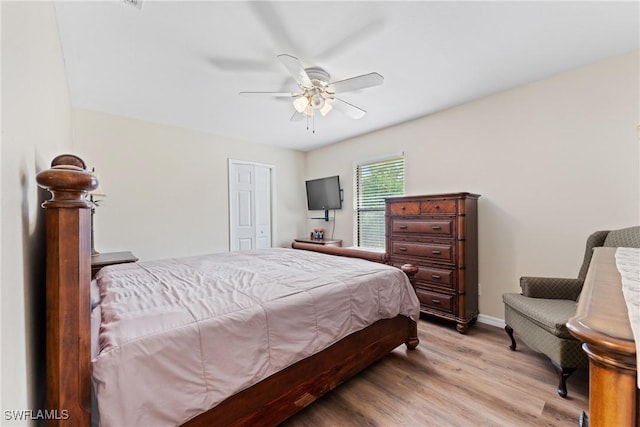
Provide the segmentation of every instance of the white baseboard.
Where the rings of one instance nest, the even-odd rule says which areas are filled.
[[[477,322],[501,328],[504,328],[506,323],[505,323],[504,319],[494,317],[486,315],[480,314],[478,316]]]

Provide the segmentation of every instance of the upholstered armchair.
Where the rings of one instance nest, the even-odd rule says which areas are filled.
[[[575,315],[577,303],[592,256],[592,249],[599,246],[618,247],[640,247],[640,227],[630,227],[625,229],[610,231],[598,231],[590,235],[587,240],[584,260],[576,279],[533,277],[521,277],[520,282],[522,293],[506,293],[502,295],[505,308],[505,329],[511,340],[510,350],[516,351],[516,342],[514,338],[514,331],[528,347],[549,357],[559,379],[558,393],[562,398],[567,396],[566,380],[577,368],[588,367],[588,358],[581,348],[581,343],[570,334],[566,326],[567,321]]]

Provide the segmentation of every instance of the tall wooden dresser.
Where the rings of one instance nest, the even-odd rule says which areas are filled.
[[[400,266],[406,263],[415,264],[419,269],[416,278],[416,292],[419,299],[422,313],[457,322],[458,332],[465,333],[469,325],[478,318],[478,254],[477,225],[477,201],[480,195],[468,193],[454,193],[434,195],[394,197],[386,199],[386,250],[393,265]]]

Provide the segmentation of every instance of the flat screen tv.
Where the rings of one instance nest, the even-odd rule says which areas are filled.
[[[308,204],[308,210],[325,210],[325,220],[328,218],[328,210],[337,209],[341,209],[342,205],[341,194],[340,189],[339,176],[332,176],[330,177],[322,178],[306,181],[307,200]]]

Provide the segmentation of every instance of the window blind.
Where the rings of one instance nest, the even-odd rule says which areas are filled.
[[[357,246],[375,249],[385,249],[385,197],[404,195],[404,157],[375,162],[355,165],[354,170],[354,196],[355,205],[354,209],[356,234],[355,239]]]

